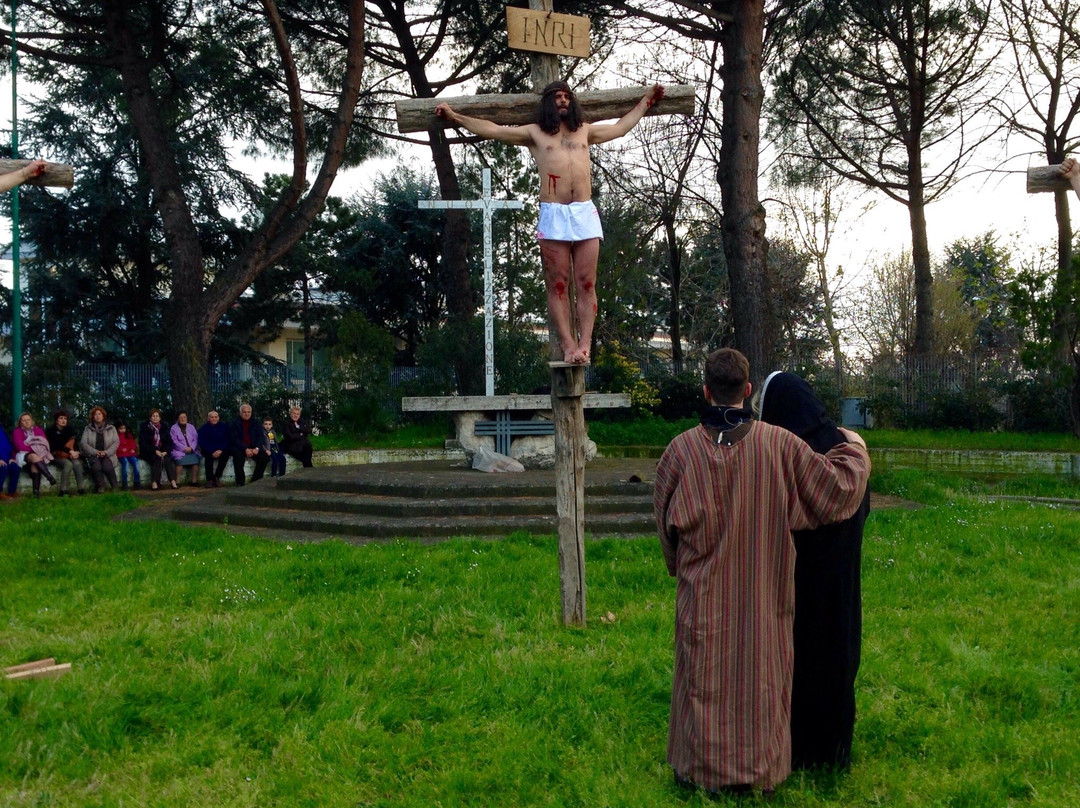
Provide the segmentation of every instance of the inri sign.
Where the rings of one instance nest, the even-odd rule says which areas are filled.
[[[586,57],[590,56],[590,23],[587,17],[568,15],[506,6],[508,47],[534,52],[569,56]]]

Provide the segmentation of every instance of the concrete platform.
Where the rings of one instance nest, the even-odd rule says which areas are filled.
[[[372,464],[299,469],[279,478],[266,478],[245,486],[156,492],[150,505],[129,514],[127,518],[155,518],[220,525],[283,540],[308,541],[335,538],[355,543],[408,539],[431,541],[453,536],[501,537],[521,531],[537,534],[557,533],[554,470],[530,470],[520,473],[485,473],[472,470],[460,461],[437,460],[422,462]],[[655,459],[611,460],[597,459],[586,468],[586,535],[592,537],[651,535],[654,530],[652,499]]]

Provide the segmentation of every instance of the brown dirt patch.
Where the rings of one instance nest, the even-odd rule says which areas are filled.
[[[871,510],[897,509],[910,510],[916,510],[924,507],[922,504],[891,495],[878,494],[871,492]]]

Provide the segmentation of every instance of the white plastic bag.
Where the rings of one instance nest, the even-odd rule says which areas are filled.
[[[518,461],[506,455],[495,452],[482,445],[474,452],[472,460],[472,469],[487,472],[524,472],[524,466]]]

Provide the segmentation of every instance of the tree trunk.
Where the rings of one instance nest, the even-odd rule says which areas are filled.
[[[286,83],[289,87],[293,126],[293,181],[232,264],[217,274],[209,288],[204,288],[205,274],[201,244],[184,191],[170,135],[155,95],[149,68],[127,22],[128,3],[109,2],[106,17],[110,35],[117,49],[116,67],[121,77],[131,120],[144,152],[156,209],[161,217],[171,272],[171,295],[165,310],[164,321],[173,406],[201,419],[212,404],[209,383],[209,358],[213,335],[222,315],[265,269],[282,258],[304,233],[321,210],[344,156],[344,148],[354,117],[363,72],[364,8],[362,0],[348,2],[348,31],[342,84],[321,167],[306,196],[306,149],[299,81],[280,17],[272,0],[263,0],[267,21],[275,35]]]
[[[107,16],[111,36],[117,50],[117,63],[132,124],[144,152],[156,208],[161,217],[172,273],[172,293],[164,314],[164,321],[173,407],[190,411],[197,419],[209,409],[208,356],[212,329],[203,328],[200,300],[203,278],[203,257],[197,230],[188,205],[168,130],[158,103],[150,76],[150,69],[128,24],[126,4],[116,4]]]
[[[932,352],[934,344],[934,336],[931,259],[928,244],[925,210],[921,185],[912,184],[910,198],[908,204],[910,225],[912,237],[912,254],[915,288],[915,330],[913,350],[916,355],[925,356]]]
[[[1073,234],[1070,215],[1069,191],[1059,190],[1055,194],[1055,211],[1057,226],[1057,246],[1058,262],[1055,283],[1055,311],[1054,336],[1057,357],[1063,368],[1072,368],[1072,381],[1069,392],[1069,408],[1070,423],[1073,434],[1080,437],[1080,352],[1077,343],[1077,318],[1080,314],[1077,310],[1079,303],[1070,292],[1076,285],[1072,246]]]
[[[838,394],[843,396],[843,357],[840,334],[835,322],[833,293],[829,286],[828,271],[826,263],[826,250],[814,245],[813,252],[820,293],[822,298],[823,308],[823,321],[834,362],[834,368]],[[829,214],[829,200],[827,191],[825,201],[827,218]]]
[[[177,410],[185,410],[193,420],[203,418],[214,405],[209,384],[209,357],[213,334],[213,327],[207,327],[202,317],[193,307],[180,300],[169,302],[165,310],[164,321],[166,332],[166,346],[173,407]]]
[[[723,211],[722,234],[731,287],[731,308],[735,346],[746,355],[750,365],[751,378],[756,386],[774,368],[775,320],[768,288],[767,257],[768,244],[765,235],[765,212],[758,195],[760,111],[764,94],[760,78],[764,23],[764,0],[739,0],[731,4],[734,20],[724,25],[722,37],[723,65],[721,69],[723,114],[719,180]]]
[[[471,394],[483,386],[483,362],[478,361],[468,325],[475,315],[478,302],[473,292],[467,258],[471,235],[471,227],[467,210],[446,209],[441,262],[439,269],[440,285],[445,296],[449,318],[461,325],[463,342],[454,360],[460,394]],[[445,132],[433,129],[429,133],[430,147],[442,198],[448,200],[461,199],[461,190]]]
[[[668,243],[670,295],[669,322],[669,335],[671,342],[672,373],[680,373],[683,368],[683,352],[681,342],[681,263],[682,255],[676,232],[674,219],[666,218],[664,222],[665,235]]]

